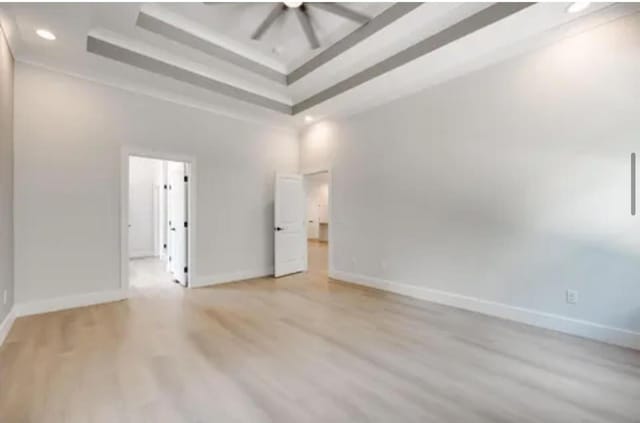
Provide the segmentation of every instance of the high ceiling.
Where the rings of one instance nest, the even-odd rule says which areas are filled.
[[[274,3],[207,3],[206,7],[199,3],[168,3],[155,7],[147,6],[149,10],[163,13],[159,9],[172,13],[177,17],[190,21],[185,25],[197,24],[205,31],[210,32],[209,36],[219,38],[231,43],[248,55],[259,58],[276,69],[284,72],[291,71],[319,52],[310,48],[297,19],[291,9],[278,18],[259,41],[251,40],[251,35],[274,7]],[[312,23],[321,45],[321,50],[359,27],[359,23],[338,16],[317,8],[309,7],[309,13]],[[393,3],[343,3],[348,8],[373,18]]]
[[[567,13],[568,3],[525,4],[457,3],[340,3],[341,7],[368,17],[366,24],[308,3],[299,10],[286,7],[258,41],[252,35],[278,3],[160,3],[156,4],[106,3],[72,4],[0,3],[0,19],[17,60],[42,66],[69,74],[242,118],[292,126],[304,125],[306,116],[316,119],[355,112],[411,93],[554,40],[636,11],[639,4],[594,4],[579,13]],[[321,47],[312,50],[297,14],[302,10],[307,15]],[[56,41],[41,40],[34,31],[44,27],[56,34]]]

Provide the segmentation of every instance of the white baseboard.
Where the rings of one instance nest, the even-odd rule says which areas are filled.
[[[86,306],[123,300],[127,298],[128,294],[126,290],[115,290],[113,291],[107,291],[61,297],[19,303],[15,305],[15,315],[18,317],[44,313]]]
[[[12,307],[8,314],[0,324],[0,347],[3,343],[11,329],[12,326],[15,320],[15,307]]]
[[[361,275],[338,271],[331,271],[330,277],[337,280],[375,288],[394,293],[480,313],[526,324],[621,346],[640,350],[640,333],[632,331],[559,315],[528,309],[438,290]]]
[[[215,285],[236,282],[244,280],[265,277],[271,276],[275,273],[273,268],[250,270],[213,275],[206,277],[198,277],[195,281],[191,283],[190,287],[195,288]]]

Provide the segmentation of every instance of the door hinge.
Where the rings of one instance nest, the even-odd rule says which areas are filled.
[[[188,223],[186,220],[184,223],[184,228],[187,228],[188,227]]]
[[[171,262],[172,261],[172,257],[170,255],[169,257],[169,261]]]
[[[188,176],[184,176],[184,182],[187,183],[188,181]]]
[[[184,269],[184,273],[188,273],[188,267],[185,266]]]

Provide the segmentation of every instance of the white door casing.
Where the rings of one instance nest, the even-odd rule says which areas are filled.
[[[307,259],[305,193],[303,176],[296,174],[285,174],[277,173],[275,181],[274,217],[274,246],[275,260],[274,273],[276,277],[307,270]]]
[[[170,161],[180,162],[185,165],[189,181],[186,187],[185,200],[187,204],[186,213],[188,223],[186,249],[186,261],[188,268],[188,276],[187,285],[192,286],[192,275],[196,273],[196,247],[192,230],[197,227],[196,218],[196,203],[197,191],[190,188],[195,182],[197,175],[197,162],[194,156],[129,145],[124,145],[121,149],[120,172],[120,287],[124,292],[130,288],[129,277],[130,260],[129,255],[129,199],[130,172],[129,165],[131,157],[146,157],[164,161],[164,177],[160,185],[168,184],[168,165]],[[164,238],[169,245],[169,233],[168,226],[165,226],[166,235]],[[168,203],[168,190],[165,190],[165,198]],[[170,253],[168,244],[166,254]],[[168,209],[165,215],[168,221]],[[167,271],[171,270],[167,266]]]

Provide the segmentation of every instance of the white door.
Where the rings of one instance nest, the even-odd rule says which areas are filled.
[[[188,250],[188,226],[187,197],[188,193],[187,186],[188,182],[187,175],[184,163],[176,162],[168,162],[168,203],[169,225],[169,269],[175,280],[186,287],[188,280]]]
[[[277,174],[275,182],[274,238],[275,264],[275,277],[306,270],[307,265],[306,261],[307,253],[305,215],[305,201],[304,184],[302,175],[290,174]]]

